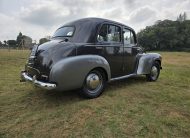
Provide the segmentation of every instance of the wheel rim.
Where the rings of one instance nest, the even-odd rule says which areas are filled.
[[[101,75],[99,75],[95,73],[90,73],[86,78],[86,88],[87,88],[89,92],[94,93],[95,93],[101,88],[102,84],[102,79]]]
[[[159,72],[158,74],[158,68],[155,66],[153,66],[151,70],[151,76],[153,80],[156,80],[158,76]]]

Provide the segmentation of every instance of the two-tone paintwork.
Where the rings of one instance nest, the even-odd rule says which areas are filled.
[[[115,80],[124,78],[135,75],[142,75],[150,73],[151,66],[155,60],[159,61],[161,64],[161,56],[158,54],[145,54],[141,48],[137,45],[137,41],[135,33],[133,29],[127,26],[120,23],[104,19],[96,18],[87,18],[79,20],[63,25],[66,26],[73,26],[75,29],[73,37],[57,37],[53,38],[48,42],[34,48],[29,59],[25,69],[26,71],[31,77],[35,75],[37,80],[49,83],[56,83],[56,90],[68,90],[80,88],[82,87],[86,77],[89,72],[94,69],[99,68],[103,70],[106,76],[107,81]],[[118,26],[122,29],[129,29],[134,34],[135,44],[132,46],[126,46],[123,41],[123,35],[122,37],[122,41],[117,43],[103,43],[97,41],[97,35],[100,29],[103,24],[110,24]]]

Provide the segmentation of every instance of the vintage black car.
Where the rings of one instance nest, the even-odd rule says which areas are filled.
[[[123,24],[110,20],[98,18],[85,18],[83,19],[77,20],[64,25],[57,29],[50,41],[38,46],[34,46],[27,63],[24,71],[21,71],[21,81],[29,81],[35,83],[33,84],[45,89],[52,90],[52,89],[62,91],[81,88],[81,93],[89,98],[94,98],[99,96],[103,91],[107,82],[126,78],[138,75],[146,75],[147,81],[156,81],[159,77],[161,66],[161,55],[154,53],[144,53],[141,47],[137,44],[137,40],[135,32],[133,29]]]

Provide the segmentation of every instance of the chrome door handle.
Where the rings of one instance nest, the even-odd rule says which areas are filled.
[[[96,49],[103,49],[103,47],[97,46],[96,45]]]

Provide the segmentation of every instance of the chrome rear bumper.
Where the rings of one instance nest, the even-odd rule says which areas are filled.
[[[20,79],[21,82],[28,81],[33,83],[34,85],[44,89],[51,90],[56,88],[56,84],[52,83],[50,83],[39,81],[36,79],[36,76],[33,76],[33,78],[27,75],[28,74],[24,71],[21,71],[21,81]]]

